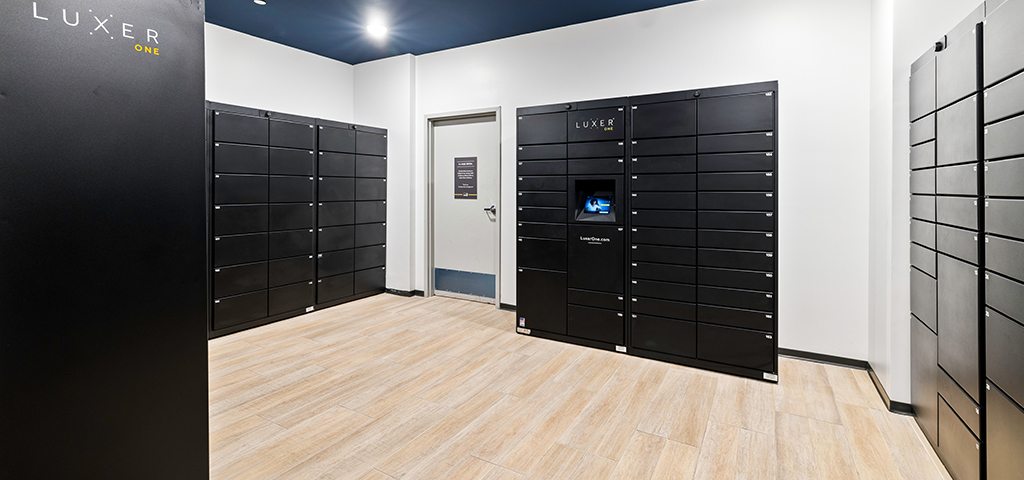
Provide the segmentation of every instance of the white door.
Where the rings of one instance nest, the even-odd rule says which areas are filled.
[[[432,121],[433,193],[433,269],[432,276],[434,293],[487,302],[496,302],[499,249],[499,224],[497,216],[500,191],[500,131],[496,113],[467,118],[441,119]]]

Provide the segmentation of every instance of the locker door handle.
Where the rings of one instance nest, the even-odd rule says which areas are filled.
[[[483,209],[485,212],[488,212],[492,214],[496,214],[496,205],[493,205],[493,204],[489,207],[487,207]]]

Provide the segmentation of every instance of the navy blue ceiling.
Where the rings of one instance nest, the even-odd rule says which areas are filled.
[[[265,6],[256,5],[252,0],[208,0],[206,6],[206,20],[211,23],[258,37],[352,64],[408,53],[417,55],[666,6],[692,0],[268,0]],[[365,26],[373,21],[376,15],[391,29],[385,41],[375,41],[367,36]]]

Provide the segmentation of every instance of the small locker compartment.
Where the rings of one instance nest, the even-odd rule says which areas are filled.
[[[353,250],[354,258],[354,264],[355,270],[363,270],[375,267],[385,266],[386,254],[386,248],[383,244],[365,247],[357,248]]]
[[[630,199],[631,208],[638,209],[648,209],[652,210],[659,209],[688,210],[696,209],[697,203],[697,195],[693,193],[657,192],[636,192],[631,194]]]
[[[910,82],[910,119],[915,120],[926,114],[930,113],[936,109],[936,76],[934,56],[931,56],[926,63],[915,69],[911,75]],[[913,65],[917,67],[920,65]]]
[[[281,148],[270,148],[270,173],[277,175],[286,175],[311,176],[314,174],[313,168],[314,152],[311,150],[297,150]]]
[[[386,226],[383,223],[379,224],[367,224],[355,226],[355,246],[359,247],[382,244],[386,244]]]
[[[306,308],[315,304],[314,295],[314,288],[312,282],[305,282],[297,284],[269,289],[269,315],[278,315],[292,311]]]
[[[998,385],[992,385],[988,393],[986,410],[987,416],[987,471],[989,479],[1009,479],[1018,478],[1024,470],[1024,455],[1021,455],[1021,446],[1024,442],[1024,411],[1001,391]]]
[[[1024,216],[1024,200],[992,199],[985,200],[986,232],[1018,238],[1024,239],[1024,224],[1021,220]]]
[[[606,293],[569,288],[567,294],[567,302],[571,304],[619,311],[623,311],[625,307],[624,297],[620,294],[612,293]]]
[[[932,249],[936,249],[936,225],[932,223],[920,221],[921,220],[911,219],[911,241]]]
[[[774,174],[770,173],[715,173],[699,174],[697,180],[698,190],[703,191],[773,191],[775,187]]]
[[[356,156],[353,154],[337,153],[321,152],[319,156],[319,176],[330,176],[351,177],[355,175]]]
[[[609,108],[567,111],[568,129],[567,142],[592,142],[606,140],[624,139],[625,134],[624,107],[613,107]]]
[[[319,149],[331,152],[355,152],[355,130],[348,128],[339,128],[327,126],[319,126],[319,137],[318,141]]]
[[[531,160],[527,161],[517,161],[517,175],[565,175],[567,172],[567,160]]]
[[[697,228],[702,229],[742,230],[765,231],[773,231],[775,228],[775,221],[774,214],[770,212],[735,212],[713,211],[699,211],[697,214]]]
[[[318,251],[324,252],[328,251],[355,248],[355,226],[339,226],[337,227],[327,227],[318,229]]]
[[[572,143],[567,145],[567,155],[569,159],[581,159],[609,157],[617,159],[623,159],[625,151],[624,142],[620,140],[616,141],[608,141],[581,143]]]
[[[317,268],[319,278],[353,272],[354,268],[354,255],[353,250],[342,250],[318,254],[317,258],[318,268]]]
[[[632,141],[632,156],[637,157],[679,155],[692,155],[697,153],[697,141],[696,137],[681,137],[677,138],[647,139]]]
[[[373,179],[355,178],[355,200],[385,200],[387,197],[387,188],[386,179]]]
[[[268,317],[268,298],[266,289],[255,292],[214,300],[213,313],[213,330],[225,328]]]
[[[319,177],[319,184],[318,200],[322,202],[350,201],[355,199],[355,180],[352,178],[343,178]]]
[[[974,436],[978,436],[980,431],[981,418],[980,417],[980,409],[977,403],[968,396],[947,373],[941,369],[938,371],[937,384],[938,392],[945,401],[968,427]]]
[[[270,205],[270,230],[276,231],[309,228],[313,227],[313,203],[303,203],[301,204]]]
[[[1021,368],[1024,363],[1024,351],[1021,347],[1024,343],[1024,326],[991,309],[986,309],[986,373],[988,378],[997,384],[1011,397],[1015,400],[1024,400],[1024,372]]]
[[[697,234],[696,230],[638,227],[632,229],[631,238],[631,243],[636,244],[643,244],[684,247],[695,247]]]
[[[912,268],[910,274],[911,304],[911,312],[919,319],[934,331],[937,331],[937,280],[916,269]]]
[[[936,277],[936,252],[925,248],[915,244],[911,244],[910,251],[911,265],[928,274],[929,276]]]
[[[986,304],[1015,320],[1024,319],[1024,284],[1018,282],[994,273],[985,273],[986,299]]]
[[[270,145],[273,146],[309,150],[315,149],[315,138],[316,132],[312,124],[295,123],[270,119],[269,124],[269,129]]]
[[[665,300],[633,296],[631,299],[632,312],[638,314],[645,314],[681,320],[687,320],[692,321],[696,320],[696,305],[692,303]]]
[[[697,320],[702,323],[712,324],[754,330],[773,331],[775,327],[774,314],[760,311],[729,307],[709,305],[697,305]]]
[[[238,175],[214,174],[214,204],[252,204],[268,202],[268,178],[263,175]]]
[[[936,197],[932,196],[916,195],[911,195],[910,206],[911,217],[932,222],[936,221]]]
[[[354,295],[354,279],[353,274],[349,273],[330,277],[322,278],[317,281],[317,303],[323,303],[348,297]]]
[[[938,351],[939,365],[959,383],[973,399],[978,400],[979,366],[978,283],[977,268],[971,265],[940,254],[938,261],[938,324],[939,338]]]
[[[352,225],[355,220],[355,211],[354,202],[332,202],[330,203],[319,203],[318,208],[318,222],[320,226]]]
[[[356,130],[356,153],[360,155],[387,156],[387,135]]]
[[[555,145],[535,145],[519,146],[517,152],[517,160],[561,159],[567,158],[567,146],[564,144],[559,144]]]
[[[219,268],[215,268],[213,276],[214,290],[213,294],[215,298],[231,296],[267,288],[267,263],[258,263]]]
[[[935,114],[933,113],[912,123],[911,122],[910,135],[910,141],[911,145],[917,145],[935,139]]]
[[[525,267],[549,270],[566,271],[567,248],[566,241],[562,240],[527,238],[517,238],[517,253],[519,267]]]
[[[624,293],[624,232],[622,227],[591,225],[570,225],[569,230],[568,253],[568,287],[574,288],[614,293]]]
[[[518,225],[517,236],[524,237],[559,239],[563,240],[567,238],[567,227],[564,225],[533,223],[520,222],[516,224]]]
[[[385,287],[386,271],[384,267],[365,270],[354,272],[354,293],[358,294],[378,290],[383,290]]]
[[[565,207],[528,207],[519,206],[516,219],[520,221],[532,222],[565,223],[567,219],[567,212]]]
[[[632,106],[632,138],[637,139],[646,138],[692,136],[697,134],[697,102],[693,100],[679,101],[636,105]]]
[[[696,270],[695,267],[649,263],[636,262],[631,264],[631,277],[635,279],[646,279],[670,282],[696,284]]]
[[[716,135],[698,137],[698,152],[702,154],[713,153],[754,152],[767,152],[775,150],[775,139],[773,133],[744,133],[740,134]]]
[[[985,91],[984,95],[985,107],[985,119],[984,123],[989,124],[1024,112],[1024,74],[1018,74],[1008,80]]]
[[[619,345],[624,345],[624,315],[621,311],[617,311],[573,305],[567,307],[567,334],[571,336]]]
[[[976,35],[970,31],[956,38],[947,38],[946,47],[936,55],[936,107],[940,109],[952,103],[969,95],[977,90],[976,44]]]
[[[731,231],[710,231],[702,230],[698,232],[697,239],[699,247],[759,251],[773,251],[775,248],[775,240],[774,233]]]
[[[539,177],[523,176],[518,176],[517,190],[522,191],[563,191],[567,190],[567,178],[560,176],[543,176]]]
[[[215,237],[213,247],[213,261],[214,267],[268,260],[268,238],[266,233],[244,235]]]
[[[314,240],[312,230],[305,229],[287,232],[275,232],[269,234],[269,259],[275,259],[313,253]]]
[[[974,97],[963,100],[949,107],[937,112],[936,128],[938,137],[942,140],[936,143],[936,163],[940,166],[977,160],[977,105]]]
[[[214,114],[214,141],[218,142],[241,143],[261,145],[267,145],[269,140],[268,120],[264,118],[217,111]]]
[[[945,167],[932,170],[923,170],[922,172],[935,172],[935,182],[934,186],[935,192],[941,195],[977,195],[977,185],[978,181],[977,168],[977,164],[968,164],[957,166]],[[912,186],[914,178],[913,175],[919,172],[912,172]]]
[[[936,210],[936,218],[937,222],[969,229],[976,230],[978,223],[978,214],[976,200],[972,198],[954,197],[946,197],[940,196],[935,198]]]
[[[662,191],[667,192],[690,191],[696,190],[696,175],[692,174],[650,174],[646,175],[633,175],[631,185],[633,191]]]
[[[216,143],[214,147],[213,155],[214,173],[234,173],[267,174],[269,166],[268,148],[263,146],[237,145]]]
[[[773,131],[775,126],[775,98],[773,92],[763,92],[752,94],[698,99],[698,133],[701,135],[727,133],[754,132]]]
[[[624,174],[624,163],[623,159],[607,158],[598,158],[594,159],[576,159],[568,161],[568,172],[570,175],[619,174]]]
[[[355,223],[381,223],[386,221],[387,212],[386,201],[360,201],[355,203]]]
[[[938,426],[937,381],[938,370],[937,361],[937,335],[921,322],[911,318],[911,403],[914,409],[917,421],[928,440],[934,445],[938,445]]]
[[[557,112],[553,113],[534,115],[519,115],[517,125],[517,145],[561,143],[567,142],[567,112]]]
[[[910,175],[910,192],[913,194],[926,194],[930,195],[936,193],[936,169],[927,169],[925,170],[912,171]]]
[[[700,210],[727,210],[750,211],[760,211],[771,212],[775,210],[775,199],[773,193],[735,192],[722,193],[716,192],[698,192],[697,204]]]
[[[697,324],[697,358],[704,360],[769,372],[775,371],[775,347],[772,333],[705,324]]]
[[[269,275],[269,285],[271,288],[299,282],[308,282],[314,279],[314,265],[312,255],[301,256],[271,261],[268,265]]]
[[[994,162],[986,162],[985,167],[985,183],[986,195],[997,197],[1024,197],[1024,159],[1014,159]]]
[[[631,318],[631,347],[639,349],[692,358],[696,356],[697,343],[697,324],[693,322],[633,314]]]
[[[1018,156],[1024,153],[1024,139],[1021,138],[1024,133],[1024,118],[1019,116],[990,125],[986,127],[984,139],[985,145],[985,155],[986,159],[995,159],[1014,156]]]
[[[730,307],[767,312],[773,312],[775,308],[774,294],[765,292],[716,287],[701,286],[697,286],[697,301],[702,304]]]
[[[695,302],[697,298],[696,288],[692,285],[640,279],[635,279],[630,282],[632,282],[631,292],[634,296],[651,298],[684,302]]]
[[[933,141],[911,147],[910,160],[910,165],[911,169],[931,168],[935,166],[936,142]]]
[[[260,232],[268,230],[269,221],[267,205],[242,205],[238,206],[214,206],[214,236]]]
[[[281,176],[270,176],[270,203],[305,202],[307,203],[313,201],[313,188],[314,186],[313,177]]]
[[[695,211],[679,210],[631,210],[632,225],[647,227],[662,227],[692,229],[696,227],[697,214]]]
[[[563,207],[567,207],[567,194],[563,192],[517,192],[517,204],[521,206]]]
[[[680,155],[676,156],[665,156],[643,157],[632,158],[631,165],[631,172],[636,174],[645,173],[692,173],[696,172],[697,157],[692,155]]]
[[[955,478],[959,480],[980,480],[980,443],[944,400],[940,397],[938,401],[939,409],[938,417],[939,431],[939,448],[947,466]]]
[[[698,274],[701,285],[732,288],[748,290],[755,290],[765,292],[770,292],[775,290],[775,281],[773,273],[738,270],[731,270],[711,268],[698,268]]]
[[[934,226],[937,249],[946,254],[971,263],[978,264],[978,236],[977,232],[944,226]]]
[[[636,262],[642,262],[661,263],[677,265],[696,265],[697,249],[687,248],[644,245],[631,245],[631,261]]]
[[[697,164],[697,172],[725,172],[748,171],[772,171],[775,167],[774,152],[760,152],[756,153],[705,154],[698,157]]]
[[[775,268],[775,261],[773,253],[724,250],[700,248],[697,253],[697,265],[704,267],[714,267],[767,272],[774,272]]]
[[[387,178],[387,162],[386,157],[382,157],[362,155],[356,156],[356,176],[366,178]]]
[[[562,334],[566,334],[566,274],[561,273],[519,268],[517,278],[518,299],[517,304],[517,326],[520,327]]]
[[[984,84],[988,86],[1019,71],[1024,65],[1024,51],[1020,50],[1020,45],[1024,44],[1024,32],[1020,28],[1024,20],[1024,4],[1016,1],[1008,1],[987,12],[984,30]]]

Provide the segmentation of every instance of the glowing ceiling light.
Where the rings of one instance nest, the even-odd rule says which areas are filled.
[[[253,0],[255,4],[260,5],[266,5],[267,2],[264,0]]]
[[[371,24],[366,27],[367,31],[372,37],[376,38],[381,39],[385,37],[388,31],[387,27],[383,25],[374,23],[376,24]]]

